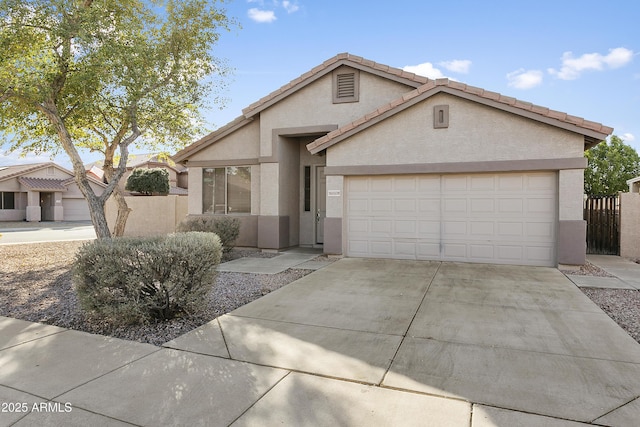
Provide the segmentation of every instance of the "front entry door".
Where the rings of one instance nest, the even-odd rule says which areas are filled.
[[[316,169],[316,174],[315,178],[316,184],[316,201],[315,205],[316,211],[315,219],[316,223],[316,244],[323,244],[324,238],[324,219],[326,216],[326,178],[324,172],[324,166],[318,166]]]

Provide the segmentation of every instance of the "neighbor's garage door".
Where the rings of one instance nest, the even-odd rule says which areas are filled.
[[[88,204],[84,198],[80,199],[62,199],[63,211],[63,216],[65,221],[82,221],[91,220],[89,211]]]
[[[548,266],[556,266],[557,180],[554,172],[538,173],[517,173],[450,175],[415,175],[352,177],[346,179],[347,200],[346,217],[347,256],[359,257],[441,260]]]

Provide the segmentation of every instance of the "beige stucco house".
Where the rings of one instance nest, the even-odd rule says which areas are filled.
[[[432,80],[348,54],[339,54],[244,109],[242,116],[177,153],[173,158],[189,168],[189,215],[228,215],[242,219],[240,245],[269,249],[303,246],[323,247],[325,253],[349,256],[552,266],[560,264],[582,264],[585,260],[585,226],[582,209],[584,152],[605,138],[614,130],[603,125],[447,79]]]
[[[88,204],[74,180],[72,172],[52,162],[10,166],[0,166],[0,221],[20,221],[24,220],[33,222],[44,221],[83,221],[90,220]],[[90,180],[90,185],[97,194],[101,194],[106,186],[97,180]]]
[[[626,181],[626,182],[629,187],[629,192],[632,193],[640,193],[640,176],[639,176]]]

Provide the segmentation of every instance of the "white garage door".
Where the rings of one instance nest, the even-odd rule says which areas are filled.
[[[89,211],[88,204],[84,198],[80,199],[64,199],[64,197],[62,201],[63,209],[63,216],[65,221],[83,221],[90,220],[90,215]]]
[[[556,266],[557,178],[554,172],[455,175],[415,175],[352,177],[346,179],[347,204],[346,217],[347,256],[364,257],[460,261],[526,265]]]

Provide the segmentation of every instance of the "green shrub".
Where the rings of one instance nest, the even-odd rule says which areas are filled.
[[[150,238],[116,238],[95,241],[82,246],[76,256],[73,271],[73,280],[82,308],[91,313],[114,324],[128,324],[139,323],[154,319],[168,319],[184,313],[188,314],[198,311],[207,304],[207,295],[213,286],[216,274],[216,268],[221,258],[221,245],[218,237],[210,233],[190,232]]]
[[[128,191],[138,192],[145,195],[160,194],[168,194],[170,190],[169,177],[169,172],[162,168],[153,168],[149,169],[143,168],[134,170],[127,180],[125,188]]]
[[[219,236],[223,249],[223,253],[229,253],[235,246],[235,242],[239,236],[240,228],[240,220],[237,218],[218,216],[200,216],[196,217],[189,217],[178,224],[177,231],[182,232],[197,231],[213,233]]]

